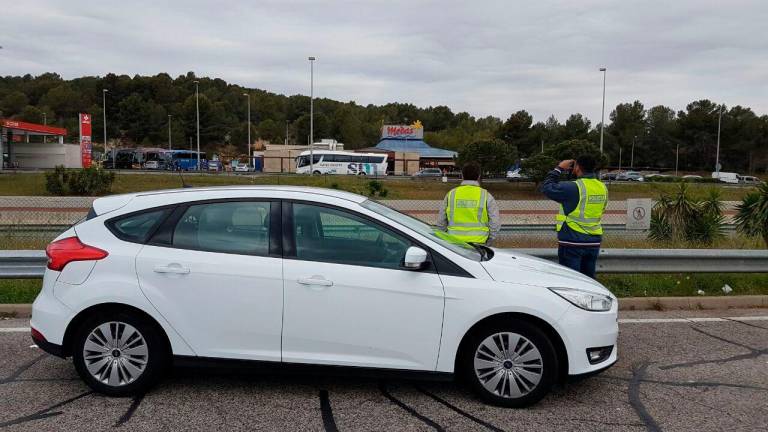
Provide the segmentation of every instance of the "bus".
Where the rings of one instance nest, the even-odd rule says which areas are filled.
[[[360,153],[340,151],[314,150],[312,164],[310,164],[310,151],[303,151],[296,159],[296,174],[309,174],[311,169],[313,174],[339,174],[362,175],[374,175],[379,176],[387,174],[387,154],[373,153]]]
[[[184,171],[197,170],[197,152],[185,150],[173,150],[169,152],[168,164],[168,168],[177,171]],[[208,161],[205,152],[200,152],[200,167],[202,171],[207,170]]]

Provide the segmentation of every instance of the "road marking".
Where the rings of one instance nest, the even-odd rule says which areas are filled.
[[[0,333],[14,333],[31,332],[30,327],[11,327],[7,328],[0,328]]]
[[[650,318],[620,319],[617,321],[621,324],[638,323],[685,323],[708,322],[721,322],[744,321],[768,321],[768,315],[764,316],[752,316],[730,317],[725,317],[721,318],[717,317],[702,317],[680,318]]]

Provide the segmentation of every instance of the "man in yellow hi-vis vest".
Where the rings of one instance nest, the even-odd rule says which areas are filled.
[[[560,207],[556,220],[556,226],[558,238],[558,255],[560,264],[573,269],[593,278],[595,277],[595,270],[603,233],[601,220],[608,201],[607,187],[595,176],[596,160],[591,156],[585,155],[573,160],[564,160],[552,171],[547,176],[542,185],[542,190],[547,197],[559,203]],[[561,173],[570,172],[578,178],[573,181],[560,181]]]
[[[465,242],[491,245],[500,231],[501,226],[498,206],[492,195],[480,186],[480,167],[476,162],[465,163],[462,169],[463,180],[461,185],[451,190],[446,196],[438,218],[438,226],[454,237]]]

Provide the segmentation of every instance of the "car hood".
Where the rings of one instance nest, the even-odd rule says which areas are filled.
[[[586,290],[601,294],[610,295],[609,291],[601,284],[593,279],[571,269],[549,261],[512,250],[493,249],[494,255],[491,260],[482,262],[483,266],[492,278],[497,281],[545,287],[566,287]]]

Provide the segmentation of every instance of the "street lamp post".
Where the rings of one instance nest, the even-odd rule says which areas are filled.
[[[42,113],[43,117],[43,122],[44,126],[47,126],[47,116],[45,112]],[[43,135],[43,143],[47,143],[47,135]]]
[[[310,174],[314,176],[313,157],[313,145],[314,141],[313,132],[313,72],[313,64],[316,59],[313,55],[307,58],[310,62],[310,126]]]
[[[604,123],[605,101],[606,75],[607,68],[603,67],[599,69],[603,74],[603,91],[602,104],[601,119],[600,142],[600,150],[601,154],[603,153],[604,131]]]
[[[196,108],[196,129],[197,151],[197,171],[199,172],[201,171],[200,158],[200,130],[199,107],[199,80],[194,80],[195,86]]]
[[[107,134],[106,111],[106,94],[108,91],[107,89],[103,89],[103,125],[104,147],[104,153],[106,157],[107,151]],[[115,169],[116,167],[116,163],[115,156],[113,148],[112,161],[112,168]]]
[[[250,170],[251,164],[251,124],[251,117],[250,102],[250,98],[248,93],[242,93],[247,99],[248,130],[247,137],[248,141],[247,146],[247,163]]]
[[[634,148],[637,136],[635,135],[633,138],[633,140],[631,150],[631,156],[630,169],[633,169],[634,167]]]
[[[679,141],[676,145],[676,149],[675,168],[675,175],[677,178],[678,174],[678,170],[679,154]]]
[[[172,148],[172,129],[171,131],[172,125],[172,115],[168,115],[168,150],[170,151]]]
[[[720,166],[719,160],[720,144],[721,125],[723,106],[721,103],[720,107],[718,121],[717,141],[716,152],[716,164],[715,166],[716,178],[719,178]]]
[[[622,148],[620,144],[619,149],[619,159],[618,170],[619,174],[621,173],[622,159]]]

